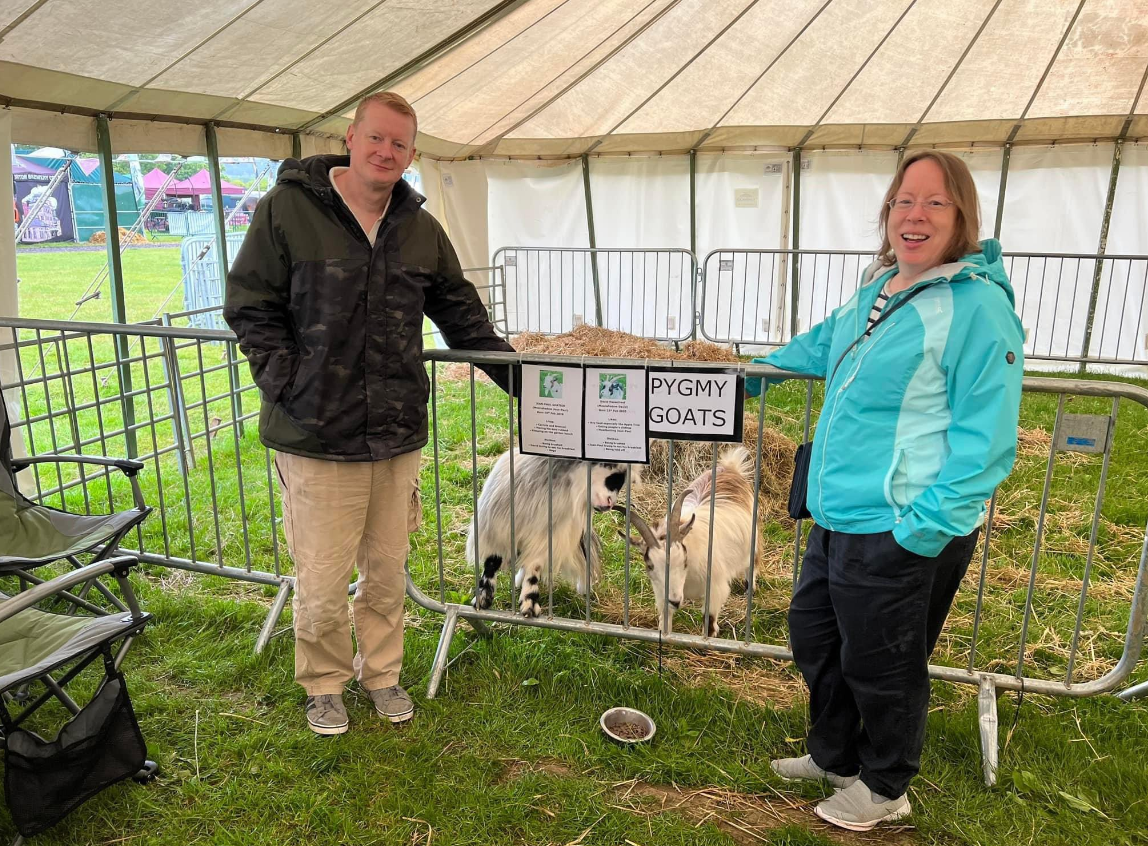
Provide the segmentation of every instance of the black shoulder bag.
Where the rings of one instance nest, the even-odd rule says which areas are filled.
[[[808,480],[812,447],[812,441],[806,441],[798,446],[794,458],[795,466],[787,506],[789,516],[796,520],[812,518],[807,506]],[[901,300],[891,307],[884,309],[876,321],[861,335],[851,342],[838,359],[825,383],[826,390],[844,359],[863,339],[871,334],[881,323],[923,290],[931,286],[925,285],[911,292]]]

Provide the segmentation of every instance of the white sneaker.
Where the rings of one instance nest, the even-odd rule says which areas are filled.
[[[849,786],[836,792],[833,796],[819,803],[815,808],[816,815],[827,822],[850,831],[862,832],[868,831],[880,823],[897,821],[911,814],[911,807],[906,794],[891,800],[873,792],[864,782],[858,780]]]
[[[846,777],[831,773],[821,768],[815,763],[810,754],[797,758],[775,759],[770,764],[772,771],[783,780],[788,782],[801,781],[826,781],[835,788],[846,788],[858,780],[858,775]]]

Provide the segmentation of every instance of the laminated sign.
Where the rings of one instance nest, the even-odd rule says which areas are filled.
[[[608,462],[649,463],[649,437],[720,442],[741,442],[744,380],[736,369],[673,368],[661,366],[639,367],[606,367],[534,362],[522,364],[522,389],[518,407],[519,449],[525,454]]]
[[[743,380],[736,369],[697,369],[650,366],[648,377],[649,431],[651,436],[670,439],[727,442],[741,442],[744,396]]]
[[[583,456],[582,429],[583,380],[584,372],[581,366],[569,366],[523,363],[522,368],[522,384],[519,405],[519,446],[522,453],[577,459]]]
[[[587,366],[585,371],[586,385],[584,420],[585,459],[591,460],[648,464],[647,373],[644,368],[600,368]]]

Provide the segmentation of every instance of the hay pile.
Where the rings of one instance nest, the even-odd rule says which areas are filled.
[[[136,233],[129,236],[129,230],[123,227],[119,227],[119,237],[121,245],[140,245],[148,243],[146,239],[141,233]],[[106,234],[103,230],[93,233],[88,242],[89,244],[98,245],[102,245],[106,244]]]
[[[583,324],[570,332],[555,336],[547,336],[531,332],[523,333],[515,337],[512,344],[517,351],[540,354],[571,355],[666,360],[682,360],[737,363],[739,359],[731,350],[705,341],[695,340],[684,342],[681,353],[656,341],[639,337],[623,332]]]
[[[522,353],[662,360],[679,360],[738,363],[739,359],[730,349],[705,341],[693,340],[684,343],[680,352],[653,340],[637,337],[624,332],[586,325],[582,325],[571,331],[557,336],[549,336],[531,332],[524,332],[514,337],[511,342],[514,349]],[[470,368],[468,364],[456,363],[442,368],[442,378],[461,381],[469,378]],[[489,377],[476,370],[476,379],[490,382]]]

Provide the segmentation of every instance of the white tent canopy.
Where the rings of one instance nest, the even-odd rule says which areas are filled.
[[[306,132],[308,149],[332,149],[358,98],[379,88],[394,88],[411,99],[420,115],[420,150],[433,157],[538,156],[795,147],[883,147],[1089,141],[1148,136],[1148,4],[1143,0],[500,0],[343,0],[320,5],[304,0],[206,0],[197,4],[160,0],[0,0],[0,102],[12,106],[14,139],[93,149],[90,117],[103,112],[115,119],[114,141],[119,150],[202,153],[202,133],[187,125],[214,121],[233,132],[219,135],[222,153],[280,155],[290,142],[276,133]]]

